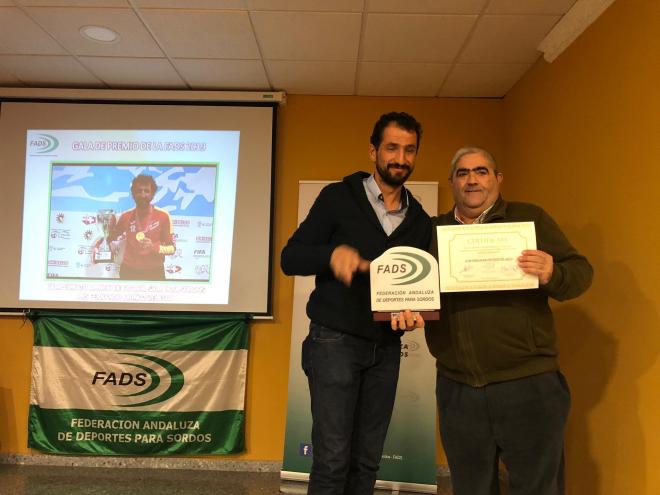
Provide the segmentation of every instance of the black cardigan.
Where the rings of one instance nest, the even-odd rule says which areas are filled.
[[[405,220],[388,236],[384,231],[366,195],[362,181],[370,175],[364,172],[358,172],[344,178],[342,182],[330,184],[322,190],[305,219],[291,237],[281,254],[281,267],[286,275],[316,275],[316,283],[307,305],[307,314],[313,322],[340,331],[378,342],[398,340],[401,332],[393,332],[388,324],[374,323],[370,306],[369,273],[356,273],[351,286],[347,287],[333,276],[329,265],[331,254],[335,247],[345,244],[357,249],[362,257],[371,261],[391,247],[404,245],[425,249],[429,246],[431,231],[430,218],[410,193]]]

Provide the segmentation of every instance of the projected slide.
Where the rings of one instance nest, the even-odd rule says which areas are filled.
[[[236,189],[239,140],[239,131],[151,131],[29,130],[27,134],[23,241],[21,253],[20,299],[80,302],[160,304],[224,304],[228,301]]]
[[[52,170],[47,278],[120,278],[119,268],[127,255],[138,269],[137,279],[209,280],[216,170],[216,165],[199,166],[189,165],[168,166],[53,164]],[[147,202],[144,215],[140,215],[131,191],[131,185],[137,177],[152,177],[156,185],[151,201]],[[145,275],[139,277],[139,269],[145,264],[150,265],[156,275],[149,277],[149,266],[144,269]],[[159,253],[156,243],[164,246],[163,254]],[[136,183],[144,182],[149,189],[153,189],[152,185],[138,179]],[[177,244],[191,249],[176,248]],[[142,247],[149,239],[149,246]]]

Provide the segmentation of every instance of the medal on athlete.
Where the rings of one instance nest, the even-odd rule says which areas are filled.
[[[145,238],[146,237],[144,232],[140,231],[136,233],[135,237],[138,242],[142,242]]]

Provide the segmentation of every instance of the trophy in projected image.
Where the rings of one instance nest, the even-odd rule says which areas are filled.
[[[110,232],[116,221],[115,217],[114,210],[110,209],[99,209],[97,213],[96,220],[97,227],[101,230],[102,237],[101,238],[94,253],[94,263],[108,263],[114,261],[114,255],[109,244],[108,239]]]

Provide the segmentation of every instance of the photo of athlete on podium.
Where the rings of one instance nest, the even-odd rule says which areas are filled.
[[[110,225],[108,239],[111,249],[116,255],[116,262],[120,263],[119,278],[126,280],[165,280],[164,257],[175,253],[175,247],[172,234],[172,222],[168,212],[151,204],[157,189],[156,182],[152,176],[142,174],[135,177],[131,185],[131,193],[135,203],[135,207],[122,213],[114,225]]]

